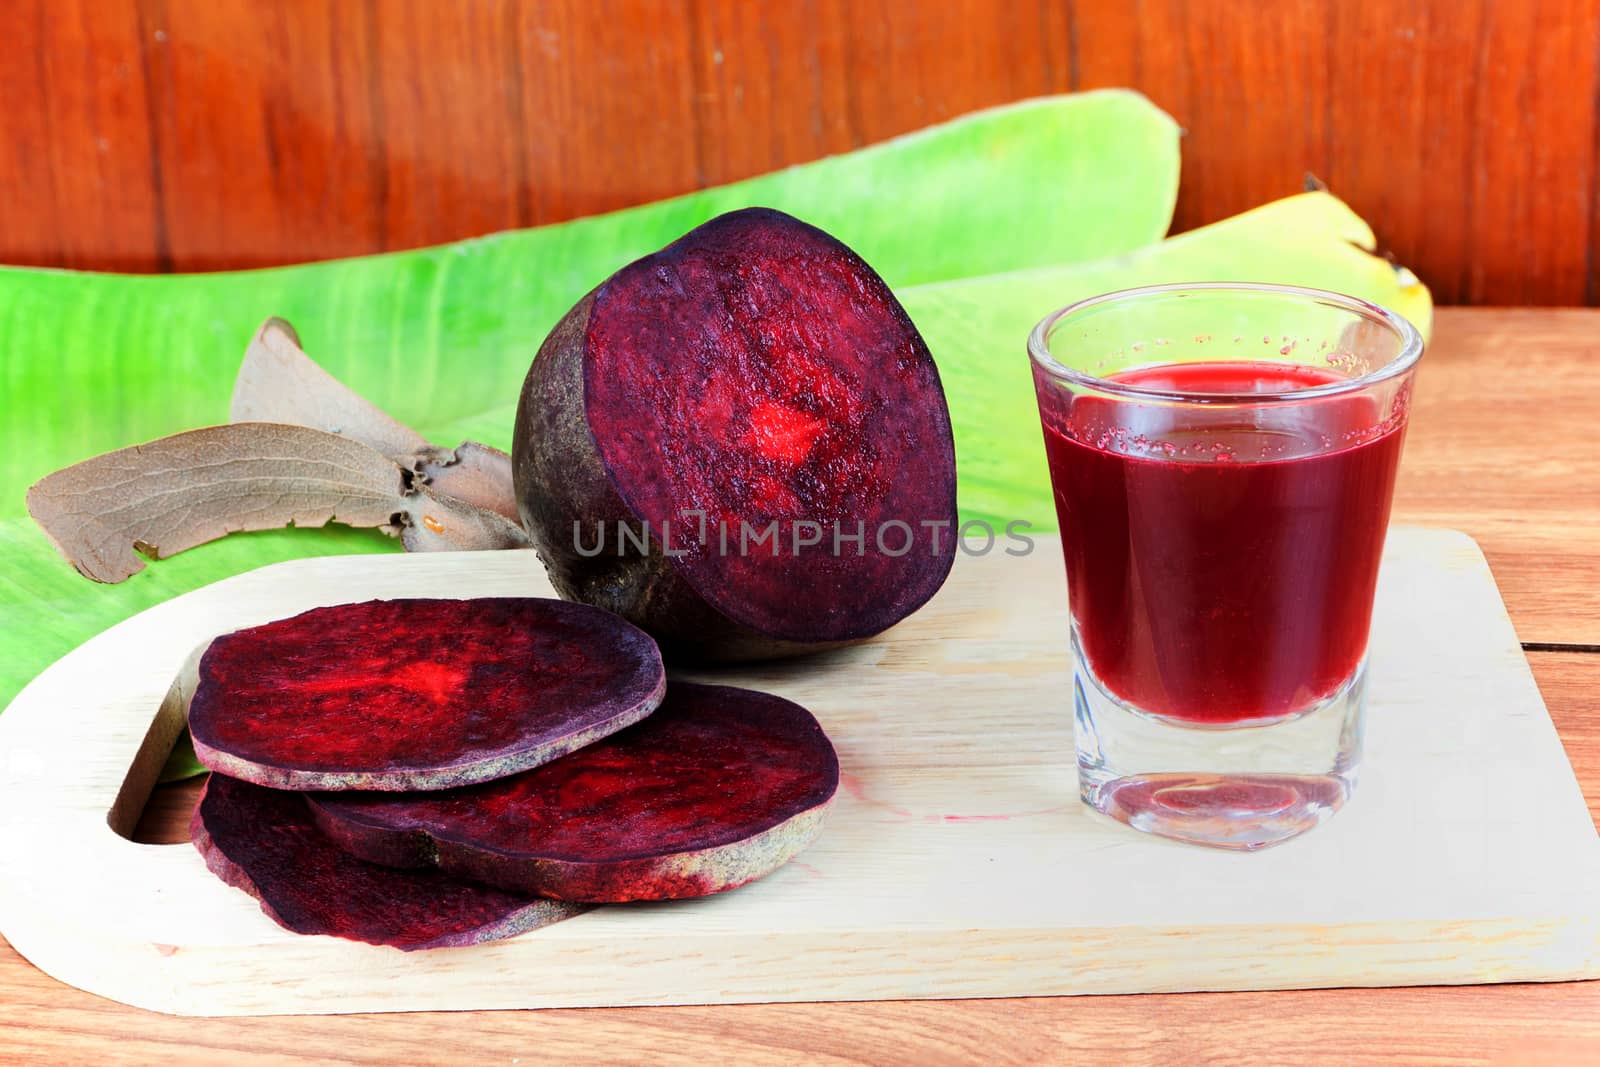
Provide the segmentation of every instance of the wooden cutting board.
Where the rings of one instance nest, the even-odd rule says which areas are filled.
[[[820,842],[782,870],[747,888],[701,901],[605,908],[498,945],[414,953],[287,933],[263,916],[252,899],[211,877],[192,847],[140,845],[126,839],[181,724],[185,672],[211,636],[324,604],[375,597],[549,594],[541,566],[528,552],[320,558],[271,566],[174,599],[99,635],[43,673],[0,717],[0,930],[23,955],[62,981],[129,1004],[175,1013],[221,1015],[1256,989],[1573,979],[1600,975],[1600,841],[1480,551],[1453,531],[1395,528],[1389,537],[1375,621],[1367,760],[1356,796],[1332,821],[1307,836],[1253,855],[1210,851],[1141,835],[1090,811],[1076,800],[1060,550],[1043,539],[1031,557],[960,557],[950,582],[926,609],[873,643],[800,662],[730,670],[715,677],[774,691],[811,707],[837,742],[845,783]]]

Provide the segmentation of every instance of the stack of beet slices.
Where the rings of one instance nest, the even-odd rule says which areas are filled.
[[[473,944],[507,937],[571,916],[590,904],[699,897],[743,885],[776,869],[814,840],[838,783],[837,754],[808,711],[776,696],[730,687],[666,682],[660,651],[645,632],[602,609],[547,599],[491,598],[474,600],[393,600],[334,606],[222,636],[204,653],[188,719],[196,751],[213,772],[191,822],[191,836],[214,874],[259,899],[264,912],[288,929],[414,949]]]

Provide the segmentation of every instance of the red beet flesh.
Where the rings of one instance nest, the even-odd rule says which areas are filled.
[[[508,937],[564,919],[583,910],[580,906],[514,894],[463,881],[437,870],[399,871],[359,860],[335,847],[316,827],[301,795],[261,787],[215,774],[209,780],[191,821],[191,836],[209,868],[224,881],[256,897],[267,915],[292,932],[325,934],[408,950],[476,944]]]
[[[954,451],[947,408],[934,362],[913,325],[884,282],[853,252],[823,232],[773,210],[749,209],[721,216],[618,272],[576,306],[544,343],[527,377],[518,414],[513,466],[522,517],[561,595],[618,611],[676,650],[703,657],[733,659],[788,653],[871,636],[912,613],[939,589],[953,561],[956,521]],[[617,522],[650,530],[652,547],[643,553],[617,533]],[[761,539],[777,523],[776,542]]]
[[[339,605],[221,636],[204,653],[188,719],[196,753],[205,765],[233,777],[279,789],[436,789],[490,780],[540,765],[638,721],[659,704],[666,685],[659,651],[648,635],[617,617],[584,605],[545,599],[487,598],[472,600],[398,600]]]
[[[386,794],[312,794],[307,798],[321,828],[342,847],[370,861],[406,866],[435,862],[444,870],[513,891],[573,901],[610,902],[695,897],[734,888],[774,870],[814,840],[840,777],[836,753],[818,723],[804,708],[775,696],[731,687],[673,683],[662,706],[644,722],[536,770],[482,785],[439,793]]]

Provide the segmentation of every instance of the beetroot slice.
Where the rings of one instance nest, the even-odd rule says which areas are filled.
[[[442,789],[497,778],[548,762],[644,718],[659,704],[666,685],[659,650],[645,632],[600,609],[548,599],[490,598],[471,600],[392,600],[333,606],[218,637],[204,653],[187,717],[200,762],[222,773],[276,789]]]
[[[543,344],[524,383],[513,450],[513,470],[522,518],[561,595],[605,607],[634,620],[673,650],[721,660],[783,654],[869,637],[926,603],[948,575],[956,544],[955,459],[948,411],[935,365],[915,327],[881,278],[846,246],[814,227],[770,209],[745,209],[715,219],[615,274],[576,306]],[[652,535],[648,552],[620,536],[618,522]]]
[[[476,944],[505,938],[567,918],[584,910],[581,906],[518,895],[456,879],[438,870],[400,871],[362,861],[341,850],[319,832],[301,794],[271,790],[214,773],[208,781],[191,821],[190,836],[216,876],[258,899],[265,914],[289,930],[305,934],[324,934],[409,950]]]
[[[772,871],[813,841],[839,782],[838,757],[820,726],[806,709],[781,698],[740,688],[674,683],[660,709],[642,723],[534,771],[486,784],[443,793],[388,794],[310,794],[307,799],[319,825],[332,840],[366,860],[403,866],[432,862],[449,872],[514,891],[572,901],[613,902],[697,897],[737,887]]]

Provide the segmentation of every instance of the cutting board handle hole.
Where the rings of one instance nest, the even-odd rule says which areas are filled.
[[[144,836],[139,833],[141,817],[150,802],[163,768],[186,724],[186,708],[197,682],[199,659],[209,642],[194,649],[186,659],[154,713],[151,724],[127,772],[107,817],[109,827],[120,836],[132,841],[145,841]],[[192,788],[181,790],[182,797],[193,796]],[[163,840],[159,843],[175,843]]]

